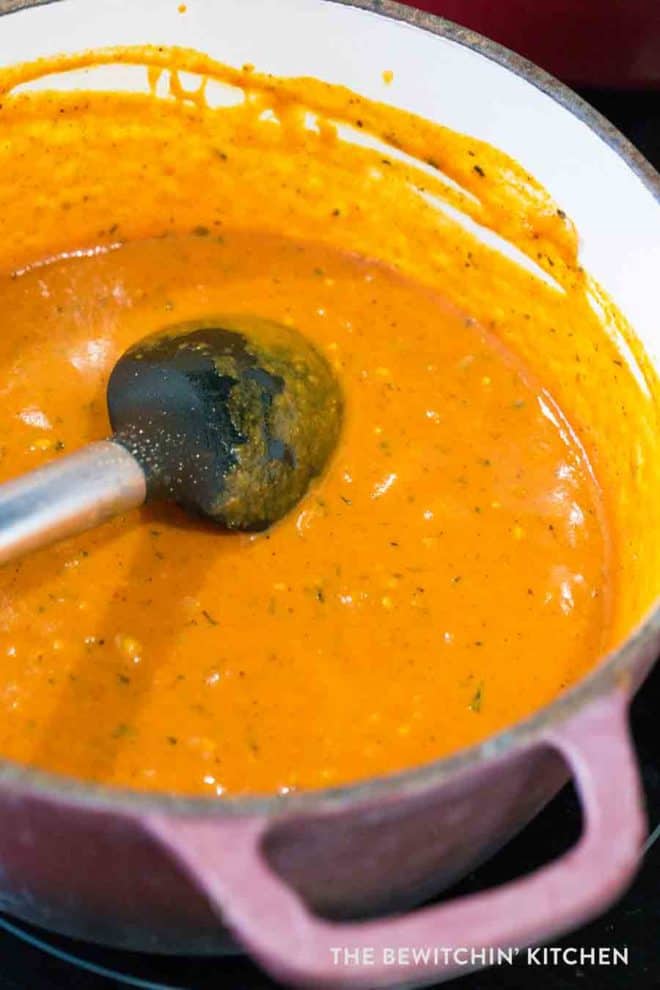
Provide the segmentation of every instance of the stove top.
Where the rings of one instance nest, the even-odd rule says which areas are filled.
[[[529,968],[520,964],[465,976],[457,985],[463,990],[521,990],[533,984],[536,990],[617,990],[629,986],[639,990],[653,990],[660,985],[660,883],[660,735],[657,728],[657,714],[660,710],[660,664],[633,703],[632,725],[644,781],[651,832],[641,869],[631,889],[606,915],[557,942],[556,946],[594,948],[604,946],[628,949],[628,967],[573,966],[560,963]],[[242,957],[198,959],[148,956],[103,949],[55,936],[0,915],[0,990],[106,990],[128,986],[152,990],[275,990],[276,985]],[[492,886],[532,869],[562,853],[578,838],[581,817],[573,789],[567,787],[517,838],[487,864],[461,882],[450,894],[465,893]],[[660,93],[626,93],[589,91],[582,94],[616,124],[660,170]]]

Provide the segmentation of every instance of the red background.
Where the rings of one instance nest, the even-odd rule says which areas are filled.
[[[660,88],[660,0],[416,0],[409,5],[438,14],[477,31],[520,53],[564,80],[582,86]]]

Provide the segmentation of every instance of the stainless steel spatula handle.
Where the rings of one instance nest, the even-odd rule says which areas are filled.
[[[107,519],[144,503],[146,495],[145,476],[139,464],[127,450],[117,443],[109,440],[95,443],[0,486],[0,565],[29,552],[96,526]]]

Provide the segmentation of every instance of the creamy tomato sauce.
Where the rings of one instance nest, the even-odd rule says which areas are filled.
[[[146,508],[0,570],[0,753],[15,760],[88,779],[138,788],[209,794],[270,792],[329,786],[427,762],[484,738],[544,705],[590,669],[624,622],[613,605],[619,570],[615,514],[598,481],[598,450],[584,423],[567,420],[551,380],[511,338],[517,324],[547,335],[575,333],[572,354],[597,326],[569,221],[522,171],[508,200],[489,181],[514,166],[497,152],[447,132],[424,133],[401,114],[390,123],[449,174],[453,160],[467,161],[458,178],[483,194],[480,219],[516,241],[561,282],[562,292],[488,249],[448,218],[430,226],[428,203],[408,201],[415,231],[378,238],[368,203],[395,211],[412,173],[380,153],[343,145],[329,122],[312,135],[291,118],[295,86],[256,80],[251,99],[238,109],[212,111],[199,93],[170,100],[107,93],[4,95],[4,173],[13,184],[1,222],[13,222],[15,235],[0,257],[2,481],[108,434],[104,387],[115,359],[135,340],[165,325],[200,316],[246,311],[293,325],[316,342],[336,368],[347,404],[343,433],[330,467],[291,516],[263,535],[226,535],[165,505]],[[283,137],[266,132],[260,116],[267,96],[290,129]],[[359,98],[327,88],[328,114],[336,118]],[[381,135],[388,110],[362,102],[360,112]],[[605,334],[591,362],[619,360]],[[434,259],[448,278],[414,267],[417,256]],[[363,179],[357,200],[349,195],[363,169],[380,172]],[[165,60],[151,53],[153,84]],[[527,214],[513,216],[511,196]],[[533,183],[524,202],[521,181]]]

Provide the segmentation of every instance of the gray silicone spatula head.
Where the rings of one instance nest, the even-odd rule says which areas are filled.
[[[337,439],[341,418],[341,395],[334,373],[321,353],[297,331],[260,318],[240,316],[182,324],[142,340],[124,354],[113,370],[107,389],[108,407],[115,440],[123,444],[145,469],[147,497],[171,499],[230,529],[260,530],[279,520],[300,500],[312,479],[322,471]]]

